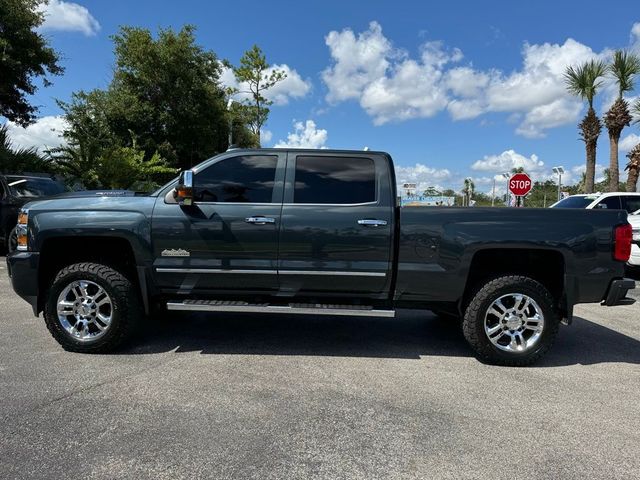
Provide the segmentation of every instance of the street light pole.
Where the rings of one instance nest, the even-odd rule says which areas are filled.
[[[563,167],[562,166],[552,167],[552,171],[558,175],[558,181],[557,200],[560,201],[561,199],[561,186],[562,176],[565,172]]]
[[[232,105],[235,101],[231,98],[228,100],[227,107],[229,118],[229,127],[228,144],[228,148],[229,146],[230,148],[233,143],[233,117],[231,111],[231,107]]]
[[[494,204],[495,198],[495,195],[496,179],[494,174],[493,181],[493,185],[492,194],[491,205],[493,208]]]

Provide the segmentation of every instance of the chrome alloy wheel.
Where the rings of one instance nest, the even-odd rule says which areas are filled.
[[[92,341],[101,337],[107,332],[111,323],[113,312],[112,300],[104,289],[94,282],[86,280],[72,281],[60,294],[57,303],[57,313],[59,322],[66,332],[77,340],[83,342]]]
[[[500,297],[492,303],[485,313],[484,324],[485,333],[494,346],[504,351],[521,353],[532,349],[538,342],[543,332],[544,326],[544,317],[541,307],[530,297],[520,293],[510,293]]]

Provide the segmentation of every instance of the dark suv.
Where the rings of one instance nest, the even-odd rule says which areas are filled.
[[[43,176],[15,175],[0,175],[0,250],[5,249],[9,252],[15,250],[16,246],[15,228],[17,223],[18,212],[23,205],[30,201],[44,197],[56,195],[65,191],[64,185],[48,177]]]

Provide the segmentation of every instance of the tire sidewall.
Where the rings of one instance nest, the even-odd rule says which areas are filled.
[[[536,358],[542,350],[546,350],[554,340],[558,330],[559,318],[553,306],[553,300],[546,288],[534,280],[526,277],[518,277],[522,280],[506,285],[497,287],[489,286],[490,281],[477,293],[472,302],[477,301],[479,296],[483,296],[479,301],[478,313],[475,318],[467,318],[469,310],[465,313],[465,323],[472,323],[468,327],[473,328],[476,335],[480,342],[486,357],[491,357],[506,361],[520,360],[525,361],[530,358]],[[524,294],[532,298],[541,309],[544,316],[544,325],[542,334],[534,348],[523,352],[508,352],[500,349],[493,344],[486,334],[484,324],[486,312],[496,299],[509,294]]]
[[[90,348],[97,345],[109,342],[111,338],[115,336],[122,320],[122,306],[123,302],[120,293],[115,290],[103,277],[87,270],[69,272],[56,277],[47,295],[47,300],[44,314],[47,321],[54,330],[57,338],[62,343],[70,343],[80,348],[85,347]],[[68,333],[59,322],[57,311],[57,306],[58,298],[62,291],[71,283],[80,280],[87,280],[95,283],[104,289],[111,299],[112,305],[112,318],[107,332],[102,336],[96,339],[87,341],[80,341]]]

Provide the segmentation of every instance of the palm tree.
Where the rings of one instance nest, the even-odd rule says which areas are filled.
[[[592,60],[575,67],[569,66],[564,75],[566,85],[569,92],[588,101],[588,109],[587,113],[579,125],[580,135],[585,144],[586,150],[586,170],[585,193],[592,193],[595,179],[595,172],[597,141],[603,125],[597,116],[593,107],[593,102],[596,94],[602,83],[600,79],[605,75],[607,68],[604,62],[597,60]]]
[[[627,155],[629,161],[625,169],[629,171],[627,179],[626,188],[626,192],[635,192],[637,188],[637,184],[640,171],[640,144],[637,144]]]
[[[463,189],[462,191],[466,200],[466,205],[469,206],[470,202],[471,199],[475,190],[475,185],[472,179],[470,178],[465,178],[464,183]]]
[[[617,50],[614,54],[613,62],[608,68],[609,72],[615,77],[618,88],[618,97],[604,116],[604,121],[609,133],[610,145],[610,163],[609,192],[617,191],[619,187],[619,173],[618,146],[621,132],[625,126],[629,126],[632,119],[629,109],[629,105],[623,97],[623,93],[634,90],[633,82],[634,78],[640,71],[640,59],[636,56],[625,51]]]
[[[39,153],[35,148],[18,148],[13,145],[10,138],[7,123],[0,126],[0,172],[7,173],[52,173],[51,165],[47,158]]]

